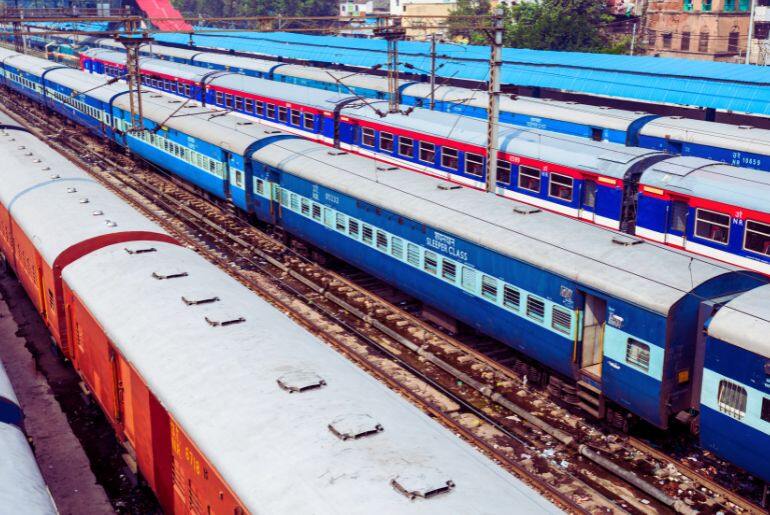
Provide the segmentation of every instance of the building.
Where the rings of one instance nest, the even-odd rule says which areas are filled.
[[[751,43],[750,62],[755,64],[766,65],[770,65],[770,0],[756,0],[754,18],[754,25],[752,39]]]
[[[743,62],[747,45],[751,0],[650,0],[646,8],[642,43],[648,55],[734,62]]]
[[[339,3],[339,12],[340,16],[362,16],[374,12],[374,0],[347,0]]]

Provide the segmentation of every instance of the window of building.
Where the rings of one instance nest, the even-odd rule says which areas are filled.
[[[285,107],[278,107],[278,120],[281,122],[287,122],[287,108]]]
[[[739,30],[735,29],[730,32],[728,37],[727,52],[730,53],[737,53],[739,50],[739,37],[740,35]]]
[[[765,255],[770,257],[770,225],[763,223],[747,220],[744,239],[744,249],[747,250]]]
[[[527,300],[526,311],[527,316],[535,320],[543,322],[544,318],[545,310],[545,305],[544,301],[538,298],[528,294]]]
[[[438,267],[437,254],[431,251],[424,251],[424,270],[429,273],[435,275],[437,274]]]
[[[723,244],[727,244],[729,240],[730,226],[730,216],[725,214],[701,209],[696,209],[696,216],[695,235],[701,238]]]
[[[744,12],[748,11],[750,7],[750,0],[739,0],[739,11]]]
[[[737,0],[724,0],[724,11],[729,12],[734,11],[735,9],[735,1]]]
[[[413,157],[413,151],[414,143],[412,139],[404,137],[399,137],[399,149],[398,151],[399,155],[406,157]]]
[[[469,174],[475,176],[482,177],[484,172],[484,163],[483,158],[481,155],[470,153],[465,154],[466,167],[465,171]]]
[[[648,46],[652,48],[655,46],[656,42],[656,33],[654,30],[650,30],[647,36],[647,42]]]
[[[690,49],[690,39],[691,33],[688,31],[684,31],[686,32],[682,32],[680,50],[683,51],[689,51]]]
[[[698,47],[698,51],[704,53],[709,51],[709,35],[708,31],[703,31],[699,34]]]
[[[740,421],[746,415],[747,395],[747,391],[739,385],[727,380],[721,380],[719,384],[718,395],[718,407],[720,411]]]
[[[459,154],[457,150],[452,148],[446,147],[441,148],[441,163],[442,167],[447,168],[453,170],[457,170],[459,165]]]
[[[638,341],[632,338],[628,338],[626,350],[626,361],[646,371],[649,371],[650,355],[650,349],[649,345]]]
[[[549,189],[549,196],[555,198],[566,201],[571,202],[573,197],[574,181],[571,177],[553,173],[550,174]]]
[[[693,5],[692,0],[683,0],[683,11],[692,11],[693,9]]]
[[[419,142],[419,157],[420,161],[431,163],[435,163],[435,145],[431,143],[427,142]]]
[[[566,309],[556,306],[554,306],[552,310],[552,314],[551,316],[552,320],[551,324],[553,329],[567,335],[571,334],[572,316],[572,312]]]
[[[393,135],[387,132],[380,132],[380,149],[388,152],[392,152],[394,150]]]
[[[712,0],[702,0],[702,4],[701,7],[702,11],[706,12],[710,12],[712,9]]]
[[[497,293],[498,291],[497,280],[493,278],[486,275],[482,275],[482,286],[481,291],[482,297],[495,302],[497,301]]]
[[[668,49],[672,48],[672,41],[673,35],[670,32],[662,34],[662,44],[663,48]]]
[[[451,282],[455,282],[456,278],[456,264],[452,261],[448,259],[444,258],[442,261],[442,277],[447,280]]]
[[[505,160],[499,159],[497,165],[497,182],[501,184],[509,185],[511,176],[511,163]]]
[[[300,111],[296,110],[291,110],[291,124],[298,127],[301,125],[301,115]]]
[[[361,128],[361,140],[363,146],[374,147],[375,145],[375,131],[370,128]]]
[[[519,166],[518,188],[540,193],[541,185],[541,181],[540,170],[526,166]]]
[[[508,308],[514,310],[518,310],[520,306],[520,299],[521,295],[519,290],[513,287],[508,285],[504,285],[503,290],[503,305]]]

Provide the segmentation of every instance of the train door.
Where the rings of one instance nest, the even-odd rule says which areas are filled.
[[[230,174],[230,165],[231,153],[223,150],[223,156],[222,160],[223,166],[223,196],[226,201],[231,201]]]
[[[579,217],[586,220],[593,222],[595,221],[596,204],[597,194],[597,182],[590,180],[584,180],[583,183],[580,208]]]
[[[133,448],[135,448],[135,430],[131,383],[132,374],[129,366],[125,360],[118,358],[118,401],[120,405],[120,411],[122,414],[123,430],[126,437]]]
[[[601,379],[602,371],[603,341],[606,317],[606,301],[602,299],[589,294],[585,294],[585,304],[583,321],[582,342],[582,349],[580,367],[582,373],[597,381]]]
[[[681,201],[673,201],[670,206],[669,217],[665,237],[665,243],[684,247],[686,238],[687,221],[689,209],[689,205],[685,202]]]

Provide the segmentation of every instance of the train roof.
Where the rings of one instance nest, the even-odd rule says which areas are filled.
[[[149,52],[154,54],[187,59],[201,51],[184,49],[171,46],[156,44],[147,44],[140,47],[140,52]],[[97,47],[115,50],[125,52],[125,46],[111,38],[102,38],[94,41],[93,45]]]
[[[586,125],[624,131],[628,130],[632,123],[639,119],[651,116],[649,113],[624,110],[601,106],[595,106],[574,102],[509,95],[500,95],[500,111],[505,112],[511,112],[536,117],[548,118]],[[484,91],[452,86],[438,86],[435,91],[435,98],[440,101],[457,103],[487,109],[488,105],[488,93]],[[404,88],[403,94],[429,99],[431,89],[428,83],[414,83]]]
[[[385,77],[359,72],[334,70],[317,67],[291,64],[284,64],[277,69],[276,73],[293,77],[326,82],[338,82],[348,87],[365,88],[380,92],[386,94],[389,92],[388,81]],[[399,80],[399,86],[412,83],[412,81]],[[341,90],[346,91],[345,87],[340,85]]]
[[[214,78],[210,81],[211,85],[263,96],[277,97],[288,102],[300,104],[322,110],[333,111],[336,105],[344,99],[351,96],[330,91],[285,83],[278,84],[274,81],[238,74],[226,74]]]
[[[227,66],[230,71],[242,73],[246,70],[267,73],[275,67],[280,65],[281,63],[275,61],[246,57],[198,51],[195,55],[193,60],[196,62],[208,63],[223,66]],[[157,44],[154,49],[158,48]]]
[[[617,178],[623,179],[631,167],[641,159],[662,154],[658,151],[625,146],[612,143],[591,141],[583,138],[536,129],[524,128],[501,124],[499,130],[499,149],[504,152],[528,157]],[[342,112],[353,118],[365,119],[378,124],[384,123],[404,130],[446,139],[453,139],[485,149],[487,138],[487,121],[475,118],[425,109],[416,109],[408,115],[398,114],[388,114],[384,119],[370,109],[362,107],[345,107]]]
[[[641,177],[641,184],[698,198],[705,199],[766,213],[770,213],[770,174],[763,171],[736,167],[701,158],[686,156],[680,156],[661,161],[648,168]]]
[[[534,491],[366,373],[295,322],[190,249],[160,242],[135,242],[136,246],[153,247],[155,252],[128,254],[122,244],[99,249],[65,268],[63,276],[120,351],[247,508],[253,513],[507,513],[513,505],[523,513],[554,513],[558,511]],[[395,478],[430,489],[454,481],[453,491],[426,499],[410,500],[388,484]],[[342,440],[333,434],[328,425],[337,425],[339,431],[366,429],[380,423],[382,431],[364,438]],[[281,388],[279,381],[288,387],[321,383],[325,386],[292,395]],[[153,279],[153,272],[184,271],[189,276],[166,280]],[[190,306],[181,299],[215,298],[219,301]],[[242,323],[212,325],[242,317]]]
[[[46,485],[43,479],[26,437],[19,428],[8,424],[0,423],[0,473],[0,503],[3,513],[33,515],[58,515]]]
[[[139,214],[84,172],[31,134],[15,130],[0,131],[0,147],[2,151],[4,167],[0,167],[0,200],[26,234],[33,238],[43,258],[50,264],[65,250],[81,242],[100,236],[131,231],[143,231],[166,234],[160,227]]]
[[[735,267],[720,264],[704,259],[693,259],[691,255],[597,227],[469,188],[445,188],[442,180],[398,169],[379,171],[376,164],[351,155],[331,155],[320,145],[298,139],[265,146],[253,153],[256,160],[361,200],[481,246],[661,314],[666,315],[675,303],[702,284],[736,271]]]
[[[714,316],[708,326],[708,332],[710,336],[742,348],[763,357],[770,358],[770,307],[770,285],[765,285],[741,294],[721,308]]]
[[[17,398],[8,376],[1,361],[0,361],[0,399],[4,399],[8,400],[12,402],[18,406],[19,404],[18,398]]]
[[[770,130],[744,125],[737,126],[730,124],[703,121],[680,117],[659,117],[642,126],[640,133],[642,135],[685,142],[765,155],[769,152],[770,144]]]

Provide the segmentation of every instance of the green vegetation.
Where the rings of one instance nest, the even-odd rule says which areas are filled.
[[[259,16],[333,16],[338,14],[338,0],[275,0],[271,1],[257,0],[173,0],[173,4],[183,13],[191,15],[202,15],[206,17]]]

